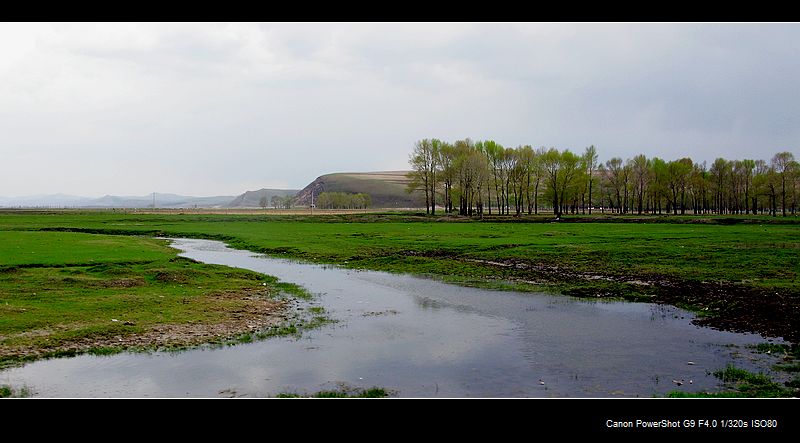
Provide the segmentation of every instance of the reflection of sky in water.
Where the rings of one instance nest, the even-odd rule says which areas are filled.
[[[691,315],[676,308],[646,304],[583,301],[568,297],[491,291],[453,286],[409,276],[350,270],[271,259],[225,248],[221,243],[203,240],[179,240],[174,244],[195,260],[257,270],[306,287],[339,323],[305,333],[302,338],[279,338],[226,348],[194,350],[180,353],[124,354],[106,357],[84,356],[38,362],[0,373],[0,384],[27,385],[43,396],[205,396],[234,395],[265,396],[285,392],[312,392],[336,387],[339,382],[362,387],[380,386],[398,390],[401,396],[470,396],[493,397],[534,396],[650,396],[678,389],[672,379],[694,380],[684,390],[716,389],[719,381],[708,374],[732,361],[745,368],[768,370],[769,363],[764,356],[754,356],[745,348],[724,346],[730,344],[742,345],[764,341],[760,336],[728,333],[690,325]],[[735,350],[746,356],[733,358]]]

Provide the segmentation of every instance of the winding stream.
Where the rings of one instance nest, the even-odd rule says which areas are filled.
[[[690,324],[692,314],[674,307],[640,303],[587,301],[570,297],[464,288],[417,277],[293,262],[227,248],[222,242],[175,238],[173,246],[185,252],[180,255],[204,262],[245,268],[305,286],[336,323],[303,333],[302,338],[282,337],[217,349],[201,348],[178,353],[126,353],[109,356],[83,356],[40,361],[0,372],[0,383],[29,387],[40,397],[166,397],[273,396],[282,392],[311,393],[343,384],[353,387],[385,387],[404,397],[649,397],[673,391],[719,390],[720,383],[711,373],[731,363],[746,369],[769,372],[770,357],[752,353],[747,345],[766,341],[762,336],[719,331]],[[680,387],[673,380],[684,381]]]

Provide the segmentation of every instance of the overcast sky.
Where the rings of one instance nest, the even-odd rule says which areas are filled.
[[[779,150],[800,154],[800,24],[386,24],[196,24],[74,23],[48,24],[0,23],[0,196],[62,193],[88,196],[147,194],[154,191],[194,195],[234,195],[261,187],[300,188],[324,173],[408,169],[407,156],[418,138],[495,140],[509,147],[526,144],[579,151],[594,143],[602,162],[616,155],[627,159],[639,153],[668,159],[769,158]]]

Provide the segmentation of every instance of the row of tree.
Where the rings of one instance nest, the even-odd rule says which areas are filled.
[[[278,209],[291,209],[294,197],[289,195],[285,196],[273,195],[270,202],[272,207]],[[266,209],[268,205],[267,198],[265,195],[260,198],[259,204],[262,208]]]
[[[326,192],[322,192],[317,198],[315,203],[316,207],[324,209],[365,209],[371,206],[372,202],[370,195],[365,193]]]
[[[617,213],[728,214],[796,214],[800,192],[800,166],[791,152],[779,152],[769,160],[727,160],[719,157],[711,165],[695,162],[688,158],[668,161],[657,157],[649,158],[642,154],[626,160],[617,157],[599,163],[596,147],[590,145],[580,154],[553,148],[522,146],[507,148],[492,140],[474,142],[468,138],[451,143],[435,139],[424,139],[416,142],[410,157],[409,192],[421,191],[425,197],[427,213],[434,215],[437,207],[464,215],[484,214],[537,213],[543,206],[559,217],[564,213],[592,213],[592,209]]]

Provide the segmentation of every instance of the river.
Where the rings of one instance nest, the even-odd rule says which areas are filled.
[[[725,332],[691,324],[693,314],[671,306],[642,303],[596,301],[533,293],[505,292],[463,287],[418,277],[296,262],[232,249],[217,241],[173,238],[173,245],[184,256],[203,262],[245,268],[303,286],[316,296],[310,304],[322,306],[338,322],[305,332],[299,337],[281,337],[221,348],[199,348],[182,352],[126,353],[108,356],[82,356],[39,361],[0,372],[0,383],[31,388],[40,397],[208,397],[231,396],[265,397],[285,393],[308,393],[345,386],[354,387],[383,387],[402,397],[659,397],[673,390],[693,391],[721,389],[720,381],[711,374],[731,363],[746,369],[770,373],[771,357],[753,352],[748,346],[765,341],[760,335]]]

